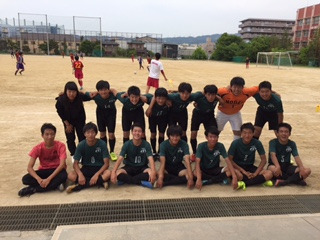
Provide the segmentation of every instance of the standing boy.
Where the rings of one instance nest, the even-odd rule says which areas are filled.
[[[191,123],[191,137],[190,141],[192,148],[193,153],[191,156],[191,161],[195,162],[195,155],[197,147],[197,135],[200,125],[203,124],[206,131],[212,126],[218,127],[216,121],[214,114],[215,108],[218,102],[221,105],[223,105],[223,100],[217,94],[218,88],[214,85],[206,85],[204,88],[204,95],[199,98],[200,99],[195,100],[195,108],[193,109]]]
[[[156,173],[155,166],[151,150],[150,144],[142,139],[143,129],[141,125],[137,123],[134,123],[131,128],[132,135],[132,139],[124,143],[117,161],[112,171],[111,177],[111,181],[115,184],[118,180],[118,185],[125,183],[130,184],[134,184],[139,185],[150,188],[153,188],[153,184],[156,179]],[[120,169],[118,169],[122,162],[124,162],[124,166]]]
[[[153,59],[151,60],[150,69],[149,75],[147,83],[146,93],[148,93],[150,89],[150,87],[153,87],[157,89],[159,86],[159,81],[160,73],[162,74],[166,82],[167,80],[166,75],[165,75],[163,66],[161,62],[159,61],[161,57],[161,55],[160,53],[156,53],[155,55],[155,59]]]
[[[259,84],[259,92],[253,96],[259,106],[256,113],[254,126],[255,128],[254,134],[254,138],[259,139],[262,129],[267,121],[269,125],[269,130],[274,130],[276,135],[277,125],[283,122],[283,108],[281,98],[272,92],[272,88],[271,83],[267,81],[264,81]]]
[[[279,123],[277,130],[277,137],[269,142],[269,163],[268,170],[272,171],[273,175],[276,180],[275,186],[284,186],[292,184],[297,184],[302,186],[306,186],[308,184],[304,181],[311,173],[311,168],[305,168],[299,155],[295,142],[289,139],[292,129],[291,125],[287,123]],[[290,162],[291,154],[294,158],[297,166],[292,165],[291,160]]]
[[[150,133],[151,131],[150,141],[152,148],[153,152],[154,160],[158,160],[159,158],[159,154],[158,156],[159,151],[156,150],[156,145],[157,127],[159,132],[158,143],[160,148],[160,144],[164,141],[164,137],[165,131],[167,127],[168,121],[168,112],[169,108],[166,104],[167,96],[168,98],[168,93],[166,89],[164,88],[159,88],[155,90],[154,100],[155,102],[152,111],[151,115],[148,118]],[[152,100],[152,95],[150,94],[146,94],[147,100],[149,105]]]
[[[75,61],[73,63],[73,70],[75,75],[75,78],[79,79],[78,80],[78,82],[80,86],[80,90],[84,89],[83,88],[83,68],[84,66],[82,62],[80,61],[79,60],[79,56],[77,56],[79,55],[75,56]]]
[[[273,175],[271,171],[263,169],[266,163],[265,151],[262,144],[259,140],[253,138],[254,128],[253,123],[245,123],[240,127],[241,133],[241,138],[237,139],[232,142],[228,152],[229,158],[231,160],[234,167],[237,170],[241,173],[238,177],[239,182],[237,187],[245,190],[247,186],[255,185],[264,183],[263,186],[274,186],[271,180]],[[254,166],[255,158],[255,154],[256,150],[259,153],[261,161],[258,167]]]
[[[96,138],[98,131],[97,127],[94,123],[90,122],[84,126],[83,131],[86,138],[85,140],[81,141],[77,147],[74,157],[74,161],[73,166],[74,170],[68,174],[68,179],[76,184],[71,185],[65,190],[69,193],[82,190],[82,189],[97,185],[102,186],[106,189],[108,189],[108,181],[112,172],[109,169],[109,152],[106,145],[104,141]],[[82,167],[80,168],[79,164],[80,160]]]
[[[226,123],[230,122],[233,132],[234,136],[234,140],[240,138],[241,134],[240,129],[242,122],[242,118],[240,110],[241,110],[243,106],[247,99],[257,93],[258,93],[258,87],[244,88],[245,82],[243,78],[239,77],[234,77],[230,82],[230,87],[226,88],[219,88],[218,93],[224,101],[224,104],[218,107],[218,111],[216,119],[217,121],[218,131],[222,131]]]
[[[215,183],[224,182],[228,183],[227,178],[232,177],[232,183],[233,189],[237,189],[238,185],[237,176],[231,162],[228,157],[227,153],[223,144],[218,142],[219,136],[219,132],[215,126],[211,126],[211,127],[205,130],[205,134],[207,141],[199,144],[197,149],[196,158],[196,166],[193,174],[197,177],[196,186],[197,189],[201,190],[203,185]],[[224,158],[227,165],[226,167],[220,167],[220,155]],[[238,175],[240,175],[238,171]]]
[[[144,69],[143,64],[143,58],[140,56],[138,56],[139,70],[141,70],[141,68]]]
[[[20,197],[33,194],[37,192],[44,192],[57,189],[59,186],[59,189],[63,190],[63,185],[67,179],[66,164],[66,148],[64,144],[59,141],[55,141],[56,127],[50,123],[44,123],[41,128],[41,135],[44,141],[33,148],[29,154],[30,158],[28,165],[28,174],[22,177],[22,181],[24,185],[28,185],[28,187],[23,188],[17,193]],[[38,170],[34,170],[34,166],[37,158],[39,157],[40,165]]]
[[[25,64],[23,56],[23,52],[19,52],[19,54],[17,60],[15,75],[17,75],[17,74],[20,69],[20,75],[22,75],[22,73],[24,70],[24,66]]]
[[[164,186],[184,184],[187,183],[187,186],[190,190],[194,185],[193,176],[190,161],[190,157],[189,148],[187,142],[181,140],[182,132],[182,128],[178,125],[171,125],[167,130],[167,135],[169,139],[162,142],[160,146],[160,167],[158,173],[158,179],[155,186],[161,188]],[[185,165],[181,162],[185,161]]]
[[[108,131],[109,142],[110,154],[111,160],[116,161],[117,157],[114,151],[116,141],[115,134],[116,120],[117,110],[115,104],[117,99],[110,90],[110,86],[109,82],[104,80],[97,81],[96,88],[99,93],[95,96],[93,98],[97,106],[96,111],[96,115],[97,123],[100,134],[100,139],[104,141],[107,144],[108,141],[106,135],[106,128]],[[86,96],[90,96],[90,92],[86,92]]]

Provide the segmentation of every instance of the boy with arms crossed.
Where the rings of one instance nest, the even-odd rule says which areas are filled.
[[[259,106],[256,113],[254,126],[255,128],[254,134],[254,138],[259,139],[262,129],[267,121],[269,125],[269,130],[274,130],[275,134],[277,129],[278,124],[283,122],[283,108],[281,98],[272,92],[272,88],[271,83],[267,81],[264,81],[259,84],[259,92],[253,96]]]
[[[151,150],[150,144],[142,139],[143,130],[141,125],[137,123],[134,123],[131,128],[132,136],[132,140],[129,140],[124,143],[117,161],[112,171],[111,177],[111,181],[115,184],[118,180],[118,185],[125,183],[130,184],[134,184],[139,185],[150,188],[153,188],[153,184],[156,179],[156,173],[155,166]],[[124,162],[124,166],[122,168],[118,169],[122,162]],[[149,161],[150,169],[148,166],[148,160]]]
[[[291,125],[287,123],[279,123],[277,130],[277,138],[270,141],[269,144],[269,163],[268,170],[272,171],[273,175],[276,180],[275,186],[285,186],[291,184],[297,184],[303,186],[307,186],[305,180],[311,173],[311,168],[305,168],[299,155],[295,142],[289,139],[292,129]],[[297,166],[293,166],[290,161],[291,153],[296,161]]]
[[[197,149],[196,158],[196,166],[194,172],[194,174],[197,179],[195,185],[197,189],[201,190],[203,185],[215,183],[224,182],[228,177],[232,177],[232,183],[233,189],[238,189],[238,182],[236,173],[228,156],[224,146],[222,143],[218,142],[219,136],[219,132],[215,126],[213,126],[205,130],[205,134],[207,141],[199,144]],[[220,167],[220,155],[225,159],[227,166],[225,167]]]
[[[57,189],[63,190],[62,186],[65,182],[67,178],[66,165],[66,149],[65,145],[61,142],[55,140],[56,131],[56,127],[50,123],[44,123],[41,128],[41,134],[44,141],[33,148],[29,154],[30,158],[27,169],[29,173],[22,177],[23,184],[29,186],[21,189],[18,193],[20,197],[33,194],[37,192],[44,192]],[[40,164],[39,169],[35,171],[34,166],[37,158],[39,158]]]
[[[106,189],[108,189],[108,181],[112,171],[108,170],[109,166],[109,152],[106,145],[104,141],[96,138],[98,131],[97,127],[94,123],[90,122],[84,126],[83,131],[86,139],[80,142],[76,149],[73,166],[74,170],[68,174],[68,179],[76,184],[71,185],[65,190],[69,193],[82,190],[82,189],[97,185],[102,186]],[[81,159],[81,169],[79,163]]]
[[[239,170],[241,174],[238,178],[238,189],[241,188],[245,190],[247,186],[255,185],[263,183],[264,186],[274,186],[271,180],[273,175],[271,171],[263,169],[266,163],[266,158],[264,149],[262,143],[258,140],[253,138],[254,131],[254,127],[252,123],[245,123],[240,127],[241,133],[241,138],[233,141],[230,147],[228,152],[229,158],[232,162],[233,166],[236,170]],[[259,165],[257,168],[254,164],[255,160],[255,152],[258,151],[261,160]]]
[[[190,190],[194,185],[193,176],[191,167],[190,160],[189,148],[187,142],[181,140],[182,132],[182,128],[178,125],[171,125],[167,130],[167,135],[169,139],[161,143],[160,148],[160,168],[158,172],[158,179],[154,186],[161,188],[164,186],[184,184],[187,183],[187,186]],[[185,165],[181,162],[185,161]]]

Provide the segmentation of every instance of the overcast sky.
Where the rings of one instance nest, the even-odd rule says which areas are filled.
[[[73,25],[73,16],[101,17],[102,27],[102,31],[117,32],[144,33],[156,33],[161,34],[165,37],[196,36],[227,32],[230,33],[237,33],[238,29],[239,21],[249,18],[262,18],[285,19],[295,20],[297,9],[308,6],[320,3],[320,1],[310,0],[182,0],[111,0],[41,0],[0,0],[0,18],[17,19],[19,13],[21,19],[41,21],[45,22],[45,17],[41,15],[37,16],[22,13],[47,14],[48,20],[51,24],[55,24],[64,25],[66,29],[72,29]],[[91,27],[94,30],[99,30],[99,20],[93,19],[77,19],[75,22],[77,30],[86,30]]]

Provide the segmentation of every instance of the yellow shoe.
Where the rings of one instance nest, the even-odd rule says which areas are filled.
[[[117,155],[113,152],[111,152],[110,155],[112,161],[116,161],[117,159]]]
[[[268,187],[272,187],[273,186],[273,182],[270,180],[269,180],[265,182],[264,181],[263,186]]]
[[[238,188],[236,189],[240,189],[241,188],[244,192],[246,189],[246,184],[242,181],[238,181]]]

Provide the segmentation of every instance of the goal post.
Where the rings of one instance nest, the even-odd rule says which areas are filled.
[[[287,67],[292,68],[292,63],[291,59],[290,54],[289,52],[258,52],[257,55],[256,66],[257,68],[258,64],[265,64],[269,67],[277,67],[278,69],[281,67]]]

